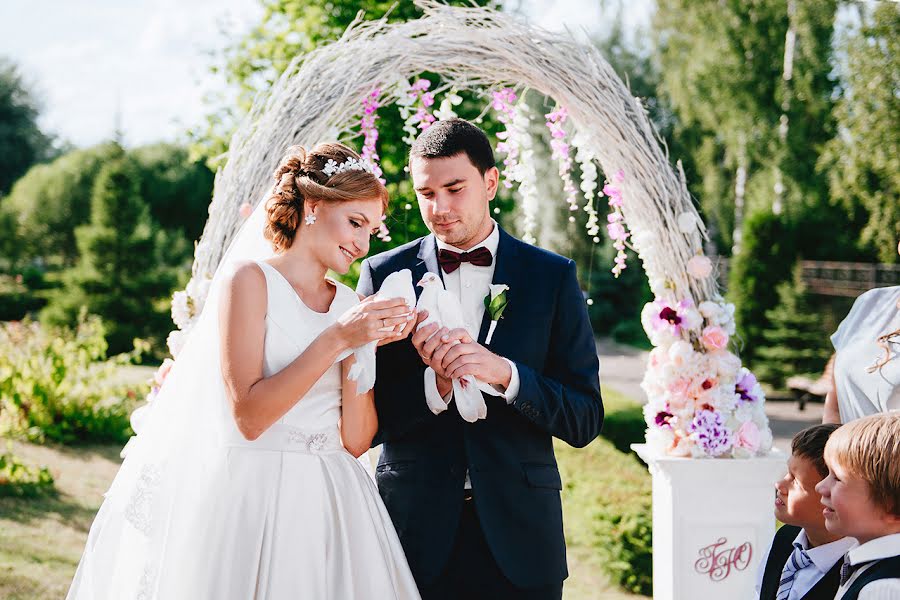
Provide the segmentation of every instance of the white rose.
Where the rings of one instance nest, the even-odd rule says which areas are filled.
[[[675,439],[674,433],[668,428],[664,429],[656,427],[650,427],[646,433],[646,442],[649,448],[654,452],[661,455],[667,454],[674,443]]]
[[[176,291],[172,297],[172,305],[171,309],[172,319],[179,329],[183,330],[187,328],[192,318],[192,309],[190,297],[186,291]]]
[[[187,331],[173,330],[167,338],[167,346],[171,355],[175,358],[179,354],[187,338]]]
[[[686,366],[693,363],[695,353],[690,343],[683,340],[679,340],[670,345],[668,353],[669,359],[674,366]]]

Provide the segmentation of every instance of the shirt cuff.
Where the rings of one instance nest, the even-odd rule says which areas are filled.
[[[494,384],[491,387],[498,392],[499,396],[507,401],[507,404],[512,404],[515,400],[518,394],[520,385],[520,378],[516,364],[512,361],[504,357],[511,369],[510,383],[504,391],[502,386]]]
[[[427,404],[430,410],[436,415],[447,409],[452,393],[452,388],[446,397],[441,397],[437,388],[436,375],[435,371],[431,367],[427,367],[424,373],[424,391]]]

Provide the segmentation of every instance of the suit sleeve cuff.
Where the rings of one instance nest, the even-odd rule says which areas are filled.
[[[491,386],[498,394],[502,398],[506,400],[507,404],[512,404],[515,400],[518,394],[520,386],[520,379],[517,366],[514,362],[504,357],[510,367],[511,371],[510,383],[505,389],[499,385],[493,385]]]

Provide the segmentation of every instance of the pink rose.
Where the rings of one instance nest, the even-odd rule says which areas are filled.
[[[175,362],[171,359],[167,357],[159,368],[154,376],[154,380],[157,386],[162,386],[170,371]]]
[[[736,434],[736,438],[734,445],[737,447],[743,448],[753,453],[757,452],[760,446],[761,440],[761,436],[758,426],[752,421],[747,421],[741,425]]]
[[[708,326],[702,330],[701,340],[704,346],[711,351],[720,350],[726,347],[729,339],[728,335],[720,326]]]
[[[691,385],[691,380],[684,377],[680,377],[668,385],[668,390],[671,394],[676,395],[686,395]]]
[[[699,255],[691,258],[687,264],[687,272],[693,277],[697,279],[703,279],[709,277],[712,272],[712,262],[705,256]]]
[[[245,202],[240,205],[239,210],[239,214],[242,219],[246,219],[251,215],[252,211],[252,207],[249,203]]]

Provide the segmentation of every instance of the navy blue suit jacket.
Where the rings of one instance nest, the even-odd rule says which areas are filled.
[[[442,572],[451,552],[462,508],[465,473],[469,471],[479,520],[491,552],[506,577],[519,588],[559,583],[567,577],[567,570],[560,498],[561,481],[551,441],[555,436],[576,447],[586,446],[599,434],[604,415],[599,384],[599,364],[585,302],[576,277],[574,261],[519,241],[501,229],[493,282],[509,284],[508,303],[488,349],[516,363],[521,387],[513,404],[487,395],[488,418],[471,424],[462,420],[454,406],[436,416],[428,409],[424,395],[424,366],[409,338],[378,348],[375,400],[380,426],[373,444],[384,443],[376,474],[379,491],[392,519],[417,582],[426,586]],[[408,267],[416,284],[426,271],[440,274],[435,237],[430,235],[364,261],[357,291],[365,296],[377,291],[388,274]],[[486,310],[478,341],[483,344],[490,320]]]

